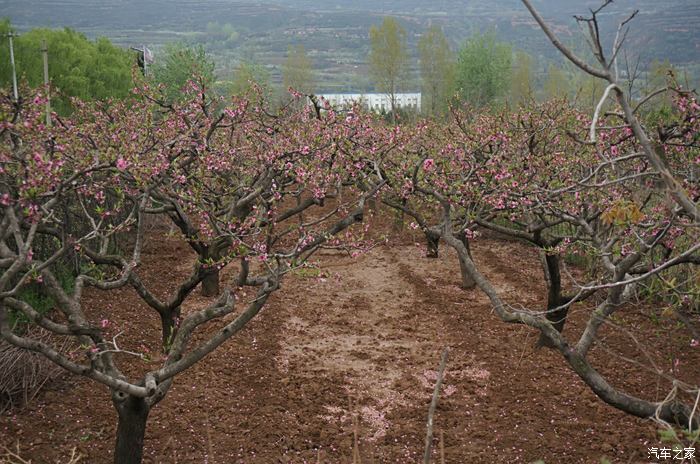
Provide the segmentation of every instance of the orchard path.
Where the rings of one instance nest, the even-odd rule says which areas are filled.
[[[460,290],[456,255],[443,248],[439,259],[425,259],[421,248],[412,243],[393,243],[356,258],[328,250],[317,256],[320,273],[307,270],[289,276],[261,314],[238,336],[190,371],[179,376],[167,398],[152,411],[146,438],[146,463],[316,463],[319,453],[323,463],[352,463],[353,433],[358,432],[362,463],[421,463],[426,415],[442,349],[450,346],[447,373],[435,421],[436,437],[444,436],[446,463],[528,463],[541,458],[548,463],[597,463],[604,455],[612,462],[647,462],[646,447],[656,445],[654,425],[617,412],[599,401],[565,365],[560,356],[548,350],[533,350],[536,334],[527,328],[500,323],[482,292]],[[0,418],[1,445],[19,441],[23,452],[37,463],[57,461],[75,447],[88,456],[85,463],[109,463],[116,420],[107,391],[74,377],[40,396],[26,411]],[[510,302],[541,307],[543,290],[536,252],[519,244],[483,238],[474,242],[474,257]],[[107,317],[136,335],[123,341],[125,347],[157,346],[157,317],[144,327],[130,327],[146,309],[131,290],[108,293],[91,292],[88,297],[97,317]],[[142,270],[152,285],[164,292],[190,264],[191,255],[185,246],[168,239],[150,244]],[[639,388],[647,380],[612,360],[603,365],[617,383]],[[574,313],[569,330],[579,330],[581,313]]]

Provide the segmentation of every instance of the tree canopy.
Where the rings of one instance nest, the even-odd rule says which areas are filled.
[[[262,92],[262,96],[269,99],[272,92],[271,82],[269,72],[261,65],[253,61],[243,61],[235,69],[233,81],[231,82],[229,92],[233,95],[250,98],[257,94],[256,87]]]
[[[188,46],[182,43],[168,43],[164,48],[160,56],[152,67],[154,79],[165,86],[164,92],[168,101],[174,101],[182,97],[182,90],[185,85],[193,76],[200,79],[206,90],[210,89],[214,81],[214,62],[209,58],[201,45],[195,46]]]
[[[14,39],[14,52],[18,78],[27,82],[29,86],[35,87],[43,84],[43,62],[41,50],[42,40],[45,40],[48,48],[49,76],[51,83],[59,92],[59,97],[53,99],[53,108],[65,114],[69,109],[68,97],[77,97],[84,100],[97,100],[109,98],[123,98],[127,96],[132,85],[131,68],[135,61],[131,53],[114,45],[106,38],[99,38],[94,41],[88,40],[85,35],[68,28],[60,30],[37,28],[22,34]],[[0,49],[0,86],[9,87],[12,82],[12,77],[7,38],[3,37]],[[0,21],[0,34],[4,34],[12,30],[9,20]]]
[[[380,26],[371,26],[370,35],[371,48],[369,58],[370,73],[378,91],[389,95],[393,112],[396,100],[395,96],[404,80],[407,74],[408,59],[407,42],[407,32],[394,17],[386,17]]]
[[[290,88],[300,92],[308,94],[313,92],[315,87],[315,79],[313,73],[313,63],[306,53],[305,48],[301,45],[288,47],[287,57],[283,65],[282,72],[284,91]]]
[[[498,41],[494,32],[483,34],[478,33],[466,40],[459,52],[456,75],[456,82],[459,95],[462,100],[476,106],[483,106],[493,103],[503,97],[507,91],[510,83],[511,63],[511,56],[512,52],[510,44]]]
[[[432,115],[444,112],[454,87],[454,58],[447,39],[439,26],[433,24],[421,38],[418,44],[422,85],[424,111]]]

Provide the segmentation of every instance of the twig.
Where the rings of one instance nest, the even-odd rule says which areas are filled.
[[[359,419],[357,413],[353,413],[353,444],[354,442],[353,449],[353,464],[361,464],[361,458],[359,448]]]
[[[206,422],[208,449],[208,457],[211,462],[217,462],[214,458],[213,441],[212,442],[211,429],[209,417],[209,416],[207,413]]]
[[[431,449],[433,437],[433,419],[437,404],[443,380],[445,367],[449,350],[447,346],[443,352],[441,360],[437,379],[428,413],[426,438],[425,443],[424,464],[429,464],[430,462]]]
[[[440,433],[440,462],[441,464],[445,464],[445,458],[444,437],[444,432],[441,428]]]

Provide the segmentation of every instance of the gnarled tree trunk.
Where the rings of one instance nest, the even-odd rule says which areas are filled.
[[[546,317],[552,324],[555,329],[560,333],[562,332],[565,324],[568,313],[568,306],[563,308],[557,309],[571,301],[571,297],[561,295],[561,287],[560,256],[553,254],[546,254],[544,260],[544,270],[548,287],[547,310]],[[542,346],[554,348],[554,346],[547,337],[541,334],[537,343],[537,348]]]
[[[425,230],[424,233],[426,238],[427,246],[427,251],[426,258],[439,258],[439,246],[440,234],[430,230]]]
[[[163,352],[167,353],[176,334],[178,324],[178,320],[180,316],[180,306],[172,310],[160,312],[161,323],[162,327],[162,338]]]
[[[219,269],[217,268],[207,269],[205,277],[202,280],[201,284],[202,288],[202,295],[208,297],[212,296],[216,296],[220,293],[219,278]]]
[[[476,283],[472,277],[468,269],[468,266],[463,257],[458,253],[462,283],[461,281],[461,287],[465,289],[471,289],[475,287]],[[459,239],[464,245],[467,251],[469,259],[472,259],[470,248],[469,244],[468,239],[464,233],[459,233]]]
[[[118,414],[118,422],[117,435],[115,449],[115,464],[141,464],[143,455],[144,440],[148,416],[150,411],[150,407],[145,399],[125,394],[121,392],[113,392],[112,399]]]

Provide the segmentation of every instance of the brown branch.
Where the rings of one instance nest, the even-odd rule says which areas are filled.
[[[433,437],[433,420],[439,397],[443,381],[446,364],[449,351],[448,346],[444,350],[442,355],[437,378],[428,412],[427,427],[425,442],[424,464],[429,464],[431,459],[430,459]]]

